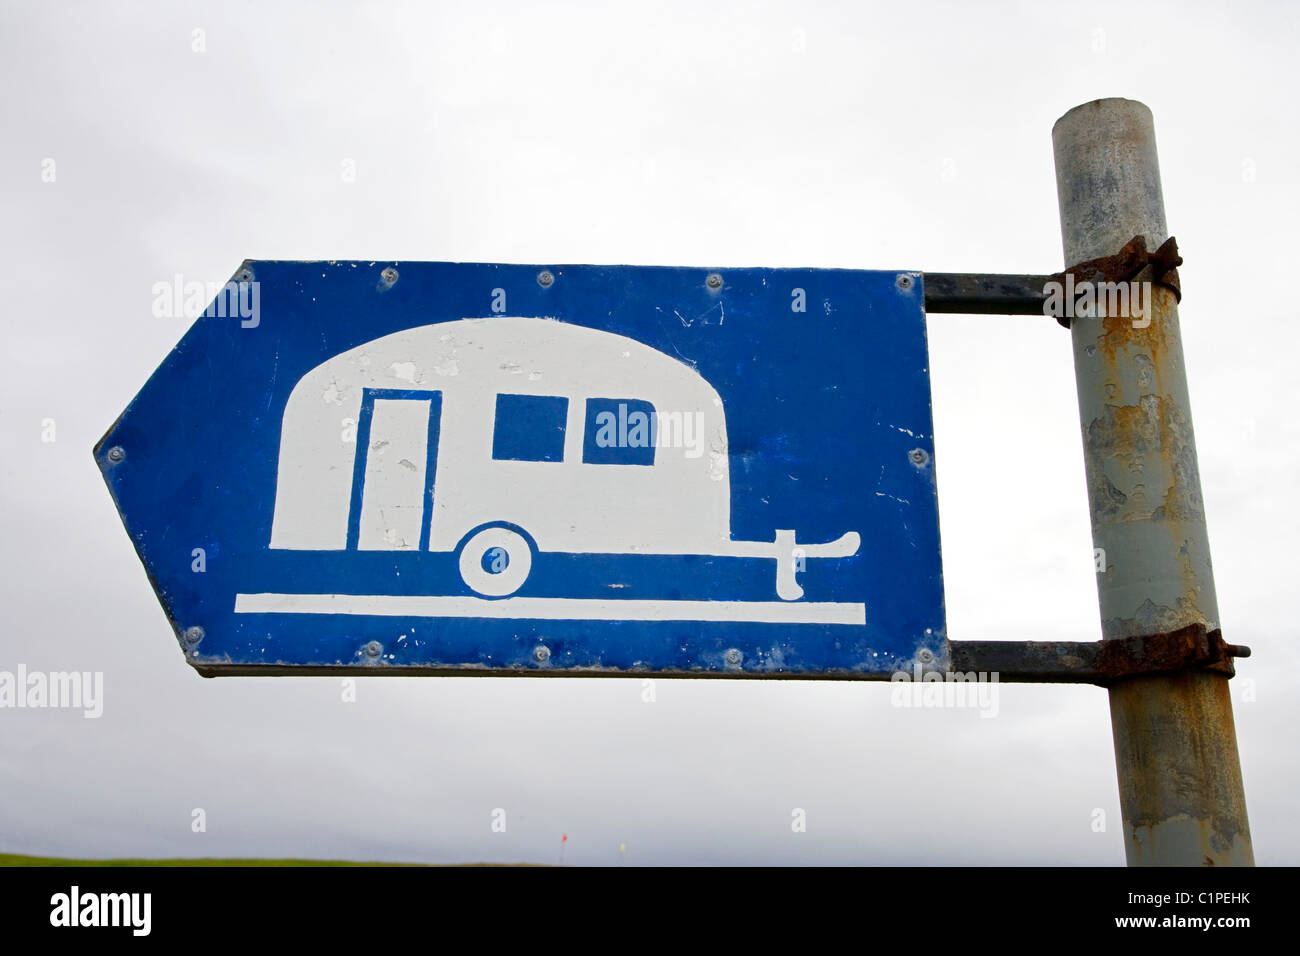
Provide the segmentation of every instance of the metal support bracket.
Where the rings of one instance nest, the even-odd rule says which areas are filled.
[[[1134,236],[1114,255],[1084,261],[1055,274],[996,274],[924,273],[924,296],[926,313],[1026,315],[1046,315],[1047,284],[1054,282],[1065,285],[1067,276],[1072,276],[1072,283],[1130,282],[1148,266],[1153,267],[1154,282],[1170,289],[1181,302],[1181,291],[1177,268],[1183,263],[1174,237],[1170,237],[1154,252],[1148,252],[1144,236]],[[1057,322],[1068,328],[1071,320],[1057,315]]]
[[[999,682],[1070,683],[1089,683],[1104,687],[1130,677],[1187,670],[1212,670],[1232,676],[1236,673],[1232,659],[1250,657],[1250,647],[1225,643],[1219,628],[1208,632],[1204,624],[1194,624],[1171,632],[1092,642],[949,641],[950,671],[955,672],[997,673]]]

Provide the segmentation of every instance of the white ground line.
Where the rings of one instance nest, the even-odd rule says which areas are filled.
[[[738,622],[751,623],[865,625],[865,607],[863,603],[582,599],[550,598],[509,598],[494,600],[460,596],[309,594],[260,593],[236,595],[235,613],[312,614],[338,614],[441,618],[476,618],[565,620]]]

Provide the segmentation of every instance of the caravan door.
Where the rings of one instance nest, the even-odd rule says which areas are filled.
[[[348,550],[428,550],[441,415],[441,392],[365,389],[358,418],[356,451],[347,542]]]

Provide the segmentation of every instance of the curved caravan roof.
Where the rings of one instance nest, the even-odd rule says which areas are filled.
[[[357,420],[365,390],[436,391],[443,393],[443,444],[454,427],[486,430],[489,452],[482,467],[489,467],[492,418],[496,393],[512,394],[640,399],[651,402],[658,412],[703,413],[706,453],[697,459],[678,454],[661,456],[666,467],[692,473],[689,482],[703,481],[728,495],[725,418],[719,394],[690,365],[631,338],[552,319],[504,316],[458,320],[403,330],[360,345],[317,366],[298,382],[287,401],[282,426],[271,548],[334,550],[345,547],[356,445],[341,438],[345,419]]]

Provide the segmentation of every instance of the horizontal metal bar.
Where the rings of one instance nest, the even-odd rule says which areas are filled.
[[[997,674],[1000,682],[1066,683],[1095,683],[1098,673],[1096,664],[1100,643],[1009,641],[949,641],[951,671]]]
[[[1202,623],[1170,632],[1093,642],[973,641],[950,641],[948,645],[951,672],[997,674],[1000,682],[1085,683],[1107,686],[1127,677],[1196,669],[1213,669],[1232,676],[1235,672],[1233,658],[1251,656],[1250,648],[1225,643],[1219,630],[1207,631]]]
[[[1046,299],[1044,285],[1055,278],[1051,275],[936,273],[923,273],[924,301],[926,313],[944,313],[1019,315],[1045,315],[1044,306]]]

